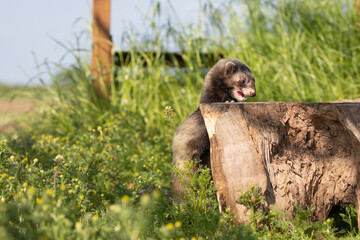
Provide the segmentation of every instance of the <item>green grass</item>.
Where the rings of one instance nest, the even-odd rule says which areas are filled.
[[[42,100],[46,97],[47,93],[47,91],[41,86],[16,86],[0,85],[0,100],[24,100],[35,101]]]
[[[360,47],[359,17],[350,1],[303,1],[279,0],[274,3],[257,0],[253,1],[225,1],[218,9],[208,1],[202,5],[202,19],[201,23],[184,26],[174,24],[160,25],[158,21],[163,6],[154,1],[154,10],[149,23],[149,35],[142,41],[133,36],[123,39],[130,45],[134,55],[129,66],[121,67],[111,66],[114,71],[108,100],[98,96],[93,88],[90,67],[85,59],[81,59],[77,50],[70,47],[65,50],[73,53],[77,61],[70,69],[57,65],[60,73],[48,73],[55,83],[51,86],[44,86],[47,91],[41,107],[18,122],[16,131],[1,133],[2,139],[0,151],[0,236],[9,239],[176,239],[197,237],[203,239],[285,239],[353,238],[358,235],[353,220],[357,215],[352,206],[337,216],[324,222],[311,223],[307,221],[312,206],[304,210],[298,209],[291,221],[282,213],[254,212],[250,225],[234,225],[232,214],[218,212],[213,186],[209,185],[209,171],[205,168],[194,174],[192,185],[188,186],[187,204],[181,205],[172,204],[170,194],[164,187],[170,187],[172,168],[171,138],[176,128],[198,105],[204,76],[207,70],[199,56],[201,52],[221,53],[228,57],[237,57],[250,67],[256,80],[257,96],[251,101],[301,101],[318,102],[360,97],[359,55]],[[187,69],[169,68],[161,56],[148,56],[145,52],[150,49],[166,50],[170,41],[182,51]],[[143,194],[149,187],[158,190],[154,192]],[[144,68],[142,62],[145,57],[149,67]],[[255,192],[245,192],[249,199]],[[236,9],[242,5],[241,15]],[[3,86],[0,91],[10,92]]]

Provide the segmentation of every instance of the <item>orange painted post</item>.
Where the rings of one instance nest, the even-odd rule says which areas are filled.
[[[112,48],[112,44],[110,32],[110,0],[93,0],[93,31],[92,40],[93,44],[92,49],[92,58],[91,69],[92,73],[96,80],[93,84],[96,90],[99,95],[108,97],[108,89],[110,85],[111,79],[111,74],[112,56],[111,52]]]

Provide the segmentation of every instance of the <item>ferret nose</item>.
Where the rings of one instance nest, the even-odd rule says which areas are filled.
[[[255,97],[256,95],[256,91],[251,91],[250,93],[250,97]]]

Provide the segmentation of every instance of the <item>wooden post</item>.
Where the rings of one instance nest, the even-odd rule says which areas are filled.
[[[104,96],[108,97],[108,87],[110,86],[111,76],[112,55],[111,54],[112,44],[110,32],[110,0],[93,0],[93,35],[92,39],[93,43],[92,50],[92,60],[91,69],[92,73],[96,80],[93,84],[97,92],[100,96]]]

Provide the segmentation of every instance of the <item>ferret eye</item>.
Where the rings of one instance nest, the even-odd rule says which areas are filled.
[[[247,81],[244,79],[240,80],[241,83],[243,84]]]

